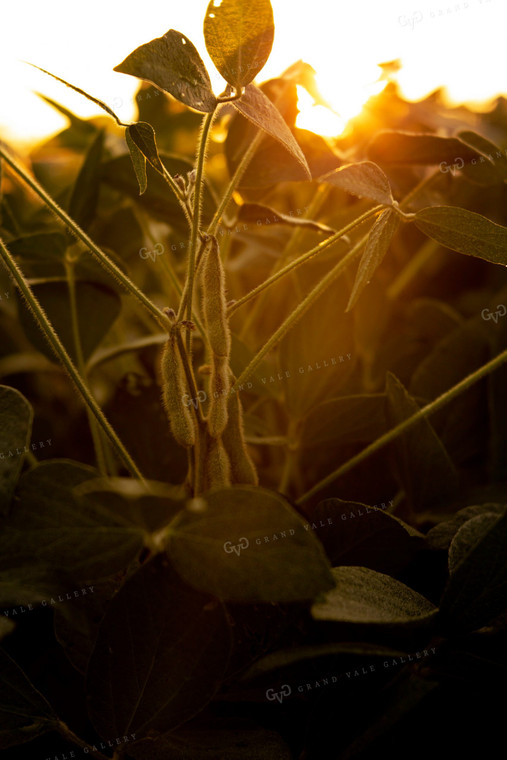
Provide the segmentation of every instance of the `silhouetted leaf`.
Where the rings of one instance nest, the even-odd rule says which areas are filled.
[[[434,509],[455,493],[458,483],[457,474],[446,450],[427,418],[425,418],[401,435],[394,444],[400,480],[414,511],[418,512],[429,506]],[[395,376],[388,372],[386,388],[390,415],[393,427],[420,410],[418,405]]]
[[[127,145],[128,146],[132,163],[139,185],[139,194],[142,195],[146,190],[147,186],[146,163],[146,159],[142,152],[135,143],[130,133],[129,128],[127,128],[125,133]]]
[[[362,567],[337,567],[332,570],[336,586],[326,594],[324,600],[315,602],[312,608],[312,616],[318,620],[322,620],[368,624],[384,624],[389,626],[414,622],[425,622],[436,614],[437,608],[425,598],[407,586],[387,575]]]
[[[149,730],[168,731],[192,718],[210,701],[220,685],[228,662],[231,645],[230,634],[223,609],[218,602],[185,586],[163,556],[158,555],[129,578],[112,600],[100,627],[97,642],[89,664],[87,683],[89,714],[95,729],[105,738],[135,732],[137,738],[142,738]]]
[[[507,513],[497,518],[495,523],[489,530],[473,547],[457,566],[451,576],[440,605],[440,614],[445,627],[454,631],[467,632],[481,628],[505,610],[507,606],[507,565],[505,558],[507,551]]]
[[[501,182],[507,180],[507,158],[504,152],[496,145],[481,135],[469,130],[462,130],[458,134],[459,139],[482,154],[486,159],[485,163],[466,164],[463,168],[463,174],[474,182],[478,173],[482,182],[489,184],[496,184]]]
[[[497,224],[481,215],[462,208],[451,206],[435,206],[418,211],[414,220],[417,227],[429,237],[444,246],[458,252],[480,258],[493,263],[507,266],[507,228]]]
[[[240,99],[233,102],[234,107],[246,118],[269,135],[281,143],[304,170],[307,178],[311,180],[311,173],[307,163],[306,158],[278,109],[261,90],[251,83],[246,88],[244,93]]]
[[[58,717],[44,697],[36,689],[16,663],[0,648],[0,750],[30,741],[38,736],[54,729],[59,722]]]
[[[380,168],[372,162],[365,161],[344,166],[320,178],[321,181],[328,183],[356,196],[368,198],[384,205],[391,206],[393,202],[392,192],[388,178]]]
[[[188,583],[195,587],[230,601],[251,602],[258,601],[273,602],[306,600],[314,597],[332,584],[329,567],[321,546],[304,526],[300,518],[280,495],[265,489],[243,486],[206,493],[201,510],[186,509],[171,525],[167,551],[177,570]]]
[[[238,214],[238,222],[254,224],[261,226],[265,224],[284,225],[299,227],[331,235],[337,231],[319,222],[283,213],[266,206],[254,203],[244,203],[240,208]]]
[[[481,157],[479,153],[457,138],[440,136],[428,134],[416,134],[401,132],[393,132],[385,131],[375,136],[368,147],[368,157],[374,161],[386,164],[413,165],[430,165],[446,162],[453,164],[457,158],[462,158],[464,162]]]
[[[305,419],[301,437],[303,448],[312,448],[316,446],[337,444],[339,442],[355,443],[372,441],[386,431],[385,394],[364,395],[345,396],[324,402],[313,408]]]
[[[33,409],[26,399],[15,389],[1,385],[0,390],[0,516],[6,515],[9,511],[12,496],[22,468],[24,459],[24,449],[29,447],[33,420]]]
[[[185,104],[201,112],[212,112],[216,105],[216,99],[212,91],[209,76],[204,64],[192,42],[185,35],[171,28],[166,34],[140,46],[125,58],[123,62],[115,67],[114,71],[130,75],[150,82]]]
[[[392,240],[399,226],[399,217],[397,213],[391,210],[386,210],[378,217],[370,231],[367,243],[359,264],[352,292],[347,307],[347,312],[353,307],[363,290],[370,281],[377,268],[381,263],[390,246]]]
[[[80,170],[71,191],[68,206],[68,213],[82,228],[87,229],[95,217],[100,185],[100,168],[104,142],[104,131],[99,131],[91,143],[86,153]]]
[[[229,84],[238,89],[253,81],[266,62],[271,52],[274,36],[274,22],[270,0],[211,0],[208,6],[204,22],[204,35],[207,50],[218,71]]]

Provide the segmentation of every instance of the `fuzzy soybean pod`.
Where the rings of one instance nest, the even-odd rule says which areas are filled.
[[[233,484],[239,484],[258,485],[258,478],[256,470],[248,452],[243,433],[243,419],[242,408],[238,393],[236,392],[230,396],[228,406],[228,422],[222,436],[222,440],[230,461],[231,473],[231,479]]]
[[[231,346],[231,338],[227,315],[227,310],[225,286],[225,275],[222,263],[217,238],[211,235],[206,244],[206,251],[203,263],[201,284],[202,288],[203,309],[209,342],[213,353],[220,357],[229,357]]]
[[[229,458],[223,444],[221,439],[213,438],[207,435],[207,448],[205,460],[205,484],[206,490],[225,488],[231,486],[231,474]]]
[[[190,447],[195,444],[196,436],[195,422],[189,407],[182,402],[187,391],[184,367],[178,348],[176,334],[171,334],[164,347],[162,354],[161,365],[163,404],[168,416],[172,433],[177,442],[184,447]]]
[[[212,360],[212,370],[210,386],[210,404],[207,419],[208,430],[210,435],[214,438],[218,438],[226,428],[228,417],[228,397],[230,385],[228,359],[224,357],[213,355]]]

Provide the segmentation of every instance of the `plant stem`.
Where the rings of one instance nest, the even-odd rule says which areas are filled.
[[[5,161],[44,202],[69,228],[77,238],[81,240],[95,256],[103,267],[131,294],[135,296],[146,308],[163,328],[167,329],[170,323],[166,316],[158,308],[135,284],[128,276],[124,274],[78,225],[56,202],[33,177],[31,177],[5,150],[0,143],[0,155]]]
[[[186,199],[182,191],[166,168],[162,161],[162,165],[164,169],[163,177],[173,191],[183,211],[190,228],[192,224],[192,220],[187,206]]]
[[[214,235],[222,217],[228,205],[237,186],[248,166],[253,156],[264,136],[264,132],[259,130],[248,148],[245,152],[234,173],[231,179],[227,189],[216,211],[207,231],[207,235]]]
[[[192,367],[182,339],[180,330],[176,328],[176,335],[179,350],[183,364],[188,386],[194,400],[198,398],[198,393]],[[195,410],[199,424],[203,423],[203,415],[199,404]]]
[[[255,370],[264,357],[284,336],[296,323],[312,305],[314,302],[329,286],[349,265],[357,257],[368,238],[366,234],[317,284],[306,297],[280,326],[253,358],[247,367],[243,371],[231,390],[236,390],[238,386],[245,382]]]
[[[320,481],[298,499],[296,504],[302,504],[309,500],[315,493],[324,488],[365,460],[371,455],[393,441],[418,422],[444,407],[449,402],[476,383],[507,362],[507,348],[503,352],[466,377],[454,386],[408,418],[386,433]]]
[[[85,382],[88,382],[79,328],[79,322],[76,295],[75,262],[66,257],[65,264],[69,294],[72,330],[77,367]],[[108,474],[101,432],[96,420],[88,406],[86,406],[86,411],[96,456],[97,466],[101,474],[107,477]]]
[[[72,379],[85,402],[91,410],[100,426],[111,442],[116,451],[131,473],[136,477],[143,481],[142,475],[90,392],[85,382],[76,368],[39,302],[34,295],[23,274],[1,238],[0,239],[0,252],[4,263],[17,285],[36,321],[54,352]]]
[[[59,734],[73,744],[77,745],[83,749],[87,749],[92,756],[100,759],[101,760],[111,760],[110,758],[94,748],[75,734],[63,721],[59,721],[55,727]]]
[[[376,214],[384,208],[382,205],[378,205],[363,214],[351,222],[342,229],[306,253],[296,259],[278,271],[247,294],[232,304],[228,310],[229,316],[244,304],[289,272],[300,266],[313,257],[327,249],[335,243],[348,232],[365,221],[372,216]]]

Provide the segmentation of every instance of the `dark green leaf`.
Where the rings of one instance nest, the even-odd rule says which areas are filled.
[[[142,151],[138,147],[131,136],[130,127],[127,127],[125,133],[127,145],[128,146],[132,163],[139,185],[139,194],[142,195],[146,190],[147,186],[146,163],[146,159]]]
[[[460,253],[477,257],[496,264],[507,265],[507,228],[497,224],[481,215],[462,208],[451,206],[435,206],[418,211],[414,220],[417,227],[429,237],[444,246]]]
[[[455,569],[451,576],[441,602],[440,613],[445,626],[451,629],[466,632],[481,628],[505,610],[507,606],[507,563],[505,559],[507,552],[507,513],[497,519],[495,523],[489,530],[473,547]]]
[[[498,519],[498,514],[494,512],[485,512],[468,520],[458,529],[451,542],[449,549],[448,559],[449,573],[454,573],[460,564],[474,547],[494,525]]]
[[[87,679],[89,714],[95,729],[105,738],[135,732],[137,738],[142,738],[149,730],[168,731],[192,718],[210,701],[221,683],[228,661],[231,647],[230,634],[223,609],[218,602],[185,586],[163,556],[159,555],[129,578],[113,599],[101,624],[96,645],[90,661]]]
[[[238,222],[250,223],[259,226],[271,224],[278,225],[285,225],[304,228],[331,235],[337,231],[319,222],[283,213],[275,210],[269,207],[254,203],[245,203],[240,207],[238,215]]]
[[[243,486],[212,492],[205,495],[201,508],[194,510],[190,507],[172,522],[167,551],[181,576],[193,586],[230,601],[251,602],[297,601],[311,599],[332,584],[329,567],[322,548],[298,516],[281,496],[265,489]]]
[[[316,602],[312,607],[312,615],[315,619],[342,622],[393,625],[427,621],[436,614],[437,608],[425,598],[407,586],[387,575],[362,567],[339,567],[332,570],[336,587],[325,594],[325,600]]]
[[[64,460],[53,460],[37,466],[23,475],[19,482],[9,519],[4,521],[0,538],[0,565],[1,569],[10,567],[23,568],[32,564],[55,569],[83,580],[102,577],[123,569],[139,552],[143,544],[143,534],[141,530],[112,514],[107,509],[88,499],[74,495],[74,487],[98,474],[93,469]]]
[[[29,447],[33,418],[33,411],[31,406],[21,393],[12,388],[1,385],[0,390],[0,516],[8,513],[13,493],[23,465],[25,448]]]
[[[384,205],[391,206],[394,200],[388,178],[380,168],[372,162],[365,161],[344,166],[320,178],[324,182],[328,183],[356,196],[368,198]]]
[[[381,263],[388,250],[399,225],[399,215],[395,212],[391,210],[386,210],[378,217],[370,231],[365,249],[361,257],[352,292],[347,307],[347,312],[353,307],[363,290],[370,281],[377,268]]]
[[[204,64],[192,42],[185,35],[171,28],[165,35],[140,46],[125,58],[123,62],[114,68],[115,71],[133,76],[150,82],[185,104],[201,112],[212,112],[216,106],[216,99],[212,91],[209,76]]]
[[[204,23],[204,35],[207,50],[218,71],[229,84],[238,89],[253,81],[268,59],[272,48],[274,36],[274,21],[270,0],[211,0],[208,6]]]
[[[475,505],[466,507],[458,511],[448,519],[441,522],[434,527],[426,534],[425,542],[432,550],[448,550],[453,538],[461,527],[468,521],[477,516],[488,513],[495,513],[497,516],[503,514],[507,511],[507,506],[502,504],[490,503]]]
[[[282,144],[303,169],[308,179],[311,179],[311,173],[307,163],[306,158],[282,116],[276,107],[263,92],[253,84],[248,84],[241,98],[233,102],[234,107],[247,119]]]
[[[54,730],[59,720],[46,699],[35,688],[15,662],[0,648],[0,750],[27,742],[49,731]]]
[[[213,724],[203,727],[198,724],[152,739],[148,738],[136,743],[129,752],[136,760],[218,760],[290,760],[294,757],[280,735],[275,732],[241,720],[220,721],[215,717]]]
[[[19,263],[25,275],[30,278],[61,276],[64,274],[64,257],[68,242],[66,236],[59,232],[52,232],[48,231],[26,235],[15,239],[9,243],[9,249],[13,256],[19,259]]]
[[[455,493],[458,483],[457,474],[446,450],[429,421],[425,418],[399,437],[394,445],[400,480],[407,496],[414,511],[419,512],[431,505],[431,508],[444,504],[449,497]],[[386,389],[390,415],[393,427],[417,412],[420,408],[394,375],[388,373]]]
[[[103,339],[121,311],[121,300],[117,293],[103,284],[78,280],[75,284],[78,320],[81,345],[84,359],[87,360]],[[56,278],[52,281],[31,283],[32,290],[45,312],[71,357],[76,361],[76,352],[71,317],[71,309],[68,286],[65,279]],[[20,320],[26,332],[27,336],[35,347],[53,361],[54,354],[35,321],[24,305],[20,303]]]
[[[385,395],[381,394],[346,396],[330,400],[318,405],[311,410],[305,419],[301,439],[303,448],[312,448],[316,446],[335,444],[339,442],[355,443],[369,442],[379,437],[386,432]]]
[[[129,126],[126,131],[128,132],[132,140],[143,154],[147,160],[153,167],[157,171],[163,176],[165,171],[159,155],[156,143],[155,132],[152,126],[145,122],[138,122]]]
[[[104,142],[104,131],[99,131],[91,143],[86,153],[80,170],[71,191],[68,207],[68,213],[82,228],[87,229],[95,217],[100,185],[100,168]]]
[[[373,139],[368,148],[368,156],[374,161],[386,164],[411,165],[430,165],[446,162],[452,164],[460,157],[464,162],[480,157],[480,153],[457,138],[440,136],[428,134],[415,134],[400,132],[382,132]]]

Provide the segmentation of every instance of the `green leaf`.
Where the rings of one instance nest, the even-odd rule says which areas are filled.
[[[423,419],[398,438],[394,446],[399,477],[413,510],[417,512],[422,511],[429,506],[433,509],[439,505],[444,505],[449,498],[455,494],[458,484],[457,474],[444,446],[427,419]],[[390,416],[393,427],[402,422],[419,410],[419,406],[394,375],[388,372],[386,388]]]
[[[460,253],[477,257],[496,264],[507,265],[507,228],[497,224],[481,215],[462,208],[451,206],[435,206],[418,211],[414,220],[417,227],[429,237],[444,246]]]
[[[0,538],[0,568],[20,568],[36,565],[56,570],[82,580],[98,578],[120,571],[139,553],[143,544],[143,534],[141,530],[112,514],[105,508],[89,499],[75,495],[72,489],[84,481],[97,476],[96,470],[65,460],[52,460],[39,465],[22,476],[17,487],[10,517],[3,522]]]
[[[301,438],[303,448],[310,449],[316,446],[327,445],[335,445],[340,442],[349,444],[356,443],[369,442],[379,437],[386,432],[387,426],[385,410],[385,394],[380,394],[345,396],[324,402],[313,408],[305,418]]]
[[[505,558],[507,551],[507,513],[497,518],[492,527],[473,547],[455,568],[443,595],[440,607],[440,614],[446,629],[463,633],[478,629],[487,624],[507,608],[507,565]]]
[[[344,166],[320,178],[320,180],[337,187],[351,194],[373,200],[380,204],[391,206],[394,201],[389,181],[384,172],[375,163],[365,161]]]
[[[267,206],[255,203],[244,203],[240,208],[238,214],[238,223],[256,224],[257,226],[268,225],[285,225],[302,228],[331,235],[337,231],[319,222],[282,213]]]
[[[29,446],[33,419],[33,409],[27,400],[15,389],[1,385],[0,392],[0,516],[8,514],[13,493],[23,465],[24,457],[24,449]]]
[[[85,362],[101,342],[121,311],[121,299],[115,291],[103,284],[81,280],[77,280],[75,286],[80,338],[83,355]],[[30,283],[34,294],[41,304],[45,312],[71,357],[76,362],[76,351],[71,319],[71,308],[67,281],[62,277],[51,281]],[[31,343],[46,356],[54,361],[54,354],[33,317],[23,304],[20,304],[20,321]]]
[[[492,503],[468,506],[458,511],[448,519],[446,519],[435,526],[426,534],[425,542],[428,547],[433,550],[448,550],[451,543],[458,530],[468,521],[477,516],[493,513],[498,516],[504,514],[507,510],[507,506],[502,504]]]
[[[496,523],[499,518],[497,513],[493,512],[485,512],[468,520],[458,529],[451,542],[449,549],[448,559],[449,573],[452,574],[473,548]]]
[[[329,567],[322,548],[298,516],[281,496],[265,489],[243,486],[205,494],[201,508],[194,511],[191,507],[177,517],[171,525],[167,551],[178,572],[192,586],[229,601],[250,602],[285,602],[311,599],[332,584]]]
[[[30,741],[47,732],[55,729],[60,721],[45,698],[36,689],[16,663],[0,648],[0,750]]]
[[[115,67],[114,71],[130,75],[147,81],[172,95],[176,99],[197,111],[212,112],[216,106],[216,99],[212,91],[210,79],[206,68],[193,43],[184,35],[171,28],[166,34],[140,46],[125,58],[123,62]]]
[[[98,200],[100,183],[100,168],[104,142],[104,133],[101,129],[95,136],[86,152],[82,165],[71,191],[67,209],[70,217],[76,221],[82,228],[87,229],[96,216],[96,209]]]
[[[372,140],[368,148],[368,157],[374,161],[386,164],[411,165],[429,165],[447,162],[452,164],[459,158],[466,162],[475,158],[480,158],[480,153],[460,140],[454,137],[445,137],[427,134],[417,134],[387,131],[379,134]]]
[[[19,259],[20,266],[27,277],[34,278],[61,276],[64,274],[64,258],[68,240],[65,235],[60,232],[52,232],[48,231],[26,235],[12,240],[9,244],[9,250],[14,257]]]
[[[394,578],[363,567],[337,567],[332,570],[336,587],[325,594],[325,600],[314,603],[311,610],[313,619],[362,624],[401,625],[414,622],[427,622],[436,614],[437,608],[424,597]]]
[[[376,220],[370,231],[367,243],[359,264],[352,292],[347,307],[347,312],[353,307],[363,290],[369,283],[374,273],[382,261],[388,250],[394,236],[399,226],[399,215],[390,209],[383,212]]]
[[[277,108],[263,92],[253,84],[248,84],[241,99],[233,101],[233,105],[244,117],[282,144],[303,169],[308,179],[311,179],[311,174],[306,158],[284,119]]]
[[[130,127],[126,127],[125,134],[126,140],[133,166],[139,185],[139,194],[141,195],[145,192],[147,188],[146,159],[142,151],[138,147],[131,136]]]
[[[380,572],[393,573],[407,566],[421,547],[422,537],[413,534],[412,530],[401,521],[383,510],[390,505],[385,501],[385,507],[370,507],[360,503],[344,501],[336,498],[322,500],[312,511],[309,520],[312,529],[323,545],[333,566],[352,565],[367,567]]]
[[[229,720],[220,720],[215,717],[212,724],[202,726],[197,723],[154,739],[149,738],[135,743],[128,753],[136,760],[218,760],[290,760],[294,757],[280,735],[273,731],[257,726],[249,721],[235,719]]]
[[[251,83],[264,66],[271,52],[274,36],[274,26],[273,13],[270,0],[211,0],[208,6],[204,22],[204,35],[207,50],[218,71],[229,84],[238,89]]]
[[[158,555],[128,579],[118,593],[114,596],[101,624],[95,648],[88,667],[87,684],[89,714],[96,731],[105,738],[135,732],[137,738],[141,738],[150,730],[169,731],[193,717],[211,700],[221,683],[229,658],[231,645],[229,629],[222,606],[210,597],[196,592],[184,585],[163,555]]]

